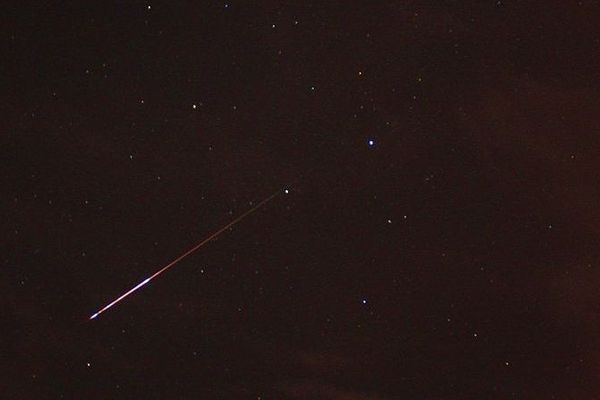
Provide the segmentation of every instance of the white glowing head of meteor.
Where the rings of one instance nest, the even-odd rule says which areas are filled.
[[[94,319],[98,316],[98,313],[93,314],[90,318],[91,319],[89,320]]]

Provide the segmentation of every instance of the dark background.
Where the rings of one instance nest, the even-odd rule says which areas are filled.
[[[600,396],[600,262],[599,255],[600,79],[600,4],[596,1],[408,1],[300,1],[38,2],[3,6],[1,123],[2,237],[0,288],[0,391],[5,399],[585,399]],[[94,321],[88,316],[259,201],[285,187],[291,189]]]

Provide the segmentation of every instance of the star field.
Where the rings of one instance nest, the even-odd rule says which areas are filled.
[[[4,299],[0,391],[9,399],[400,399],[549,399],[594,398],[600,395],[598,336],[598,205],[599,131],[600,6],[597,2],[427,1],[379,2],[104,2],[92,4],[19,4],[5,8],[4,134],[1,140],[4,224],[1,289]],[[150,274],[277,191],[281,194],[154,280]],[[119,305],[91,320],[97,310],[141,281],[147,283]]]

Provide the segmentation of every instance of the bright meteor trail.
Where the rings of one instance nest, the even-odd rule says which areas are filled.
[[[135,286],[95,313],[89,318],[91,320],[95,318],[112,307],[161,274],[169,269],[180,261],[194,252],[204,245],[217,237],[226,230],[232,227],[243,219],[257,210],[282,192],[278,191],[273,194],[262,201],[255,206],[233,220],[222,228],[212,234],[178,257]],[[283,192],[288,193],[287,188]]]

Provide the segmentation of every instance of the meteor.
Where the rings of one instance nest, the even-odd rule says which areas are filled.
[[[102,313],[106,311],[155,278],[172,267],[180,261],[195,252],[201,247],[217,237],[228,229],[232,227],[246,217],[253,213],[266,204],[279,194],[282,192],[279,190],[233,220],[226,225],[209,236],[178,257],[132,288],[105,306],[95,313],[90,316],[89,321],[97,318]],[[288,189],[283,189],[284,193],[289,193]]]

